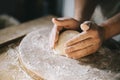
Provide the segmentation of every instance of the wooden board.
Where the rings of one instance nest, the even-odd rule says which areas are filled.
[[[99,51],[93,54],[94,55],[87,56],[78,60],[74,60],[69,58],[57,55],[55,55],[53,50],[50,49],[49,44],[49,36],[52,27],[44,27],[30,33],[25,37],[24,38],[21,42],[18,49],[18,53],[20,62],[23,67],[23,68],[28,74],[36,80],[41,80],[41,78],[47,80],[89,80],[117,80],[117,78],[120,79],[120,72],[119,74],[120,66],[120,57],[119,52],[115,52],[114,50],[114,55],[112,51],[105,47],[101,47]],[[115,74],[113,73],[116,72]],[[30,75],[35,75],[33,76]]]
[[[51,21],[52,17],[55,17],[53,16],[45,16],[47,17],[43,17],[32,21],[26,22],[22,24],[16,26],[12,26],[4,29],[2,30],[0,30],[0,45],[2,45],[6,43],[21,37],[34,30],[38,29],[42,27],[48,26],[52,26],[52,22]]]

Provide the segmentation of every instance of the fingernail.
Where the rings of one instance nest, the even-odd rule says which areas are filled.
[[[56,18],[52,18],[52,22],[55,23]]]
[[[56,20],[54,19],[56,18],[52,18],[52,21]]]
[[[86,24],[81,24],[80,27],[83,31],[85,31],[89,30],[90,26]]]

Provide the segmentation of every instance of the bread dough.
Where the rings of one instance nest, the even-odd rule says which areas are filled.
[[[22,41],[19,46],[19,58],[20,62],[24,67],[26,72],[30,75],[34,76],[35,80],[42,80],[40,79],[49,80],[115,80],[120,78],[120,74],[119,73],[115,73],[110,70],[105,70],[107,69],[102,70],[97,68],[94,68],[89,65],[83,65],[80,61],[72,59],[62,56],[54,54],[54,53],[49,47],[48,41],[49,35],[51,31],[51,29],[47,28],[43,29],[41,29],[33,32],[27,35]],[[109,49],[107,49],[107,50],[103,48],[104,51],[105,52],[98,55],[91,57],[91,60],[95,61],[89,64],[95,64],[97,63],[98,65],[104,62],[105,66],[106,67],[110,65],[106,65],[105,61],[103,60],[108,60],[108,62],[112,62],[109,60],[113,59],[109,56],[111,55],[103,57],[97,57],[105,53],[107,54],[107,53],[111,54]],[[110,58],[105,58],[108,57]],[[112,64],[114,63],[109,63]],[[90,63],[90,60],[89,61]],[[101,61],[102,60],[104,61]]]
[[[60,35],[57,45],[56,45],[54,50],[56,54],[65,55],[65,47],[64,47],[66,42],[78,34],[80,33],[77,31],[72,30],[68,30],[64,32]]]

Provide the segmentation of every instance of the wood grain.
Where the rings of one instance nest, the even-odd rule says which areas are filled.
[[[53,16],[47,16],[37,19],[27,22],[21,24],[16,26],[12,26],[4,29],[2,30],[0,30],[0,45],[2,45],[8,42],[19,38],[34,30],[38,29],[42,27],[48,26],[52,26],[52,22],[51,21],[52,17],[55,17]]]

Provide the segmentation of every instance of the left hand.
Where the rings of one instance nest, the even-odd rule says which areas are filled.
[[[51,32],[50,37],[50,46],[51,48],[55,48],[56,45],[58,41],[60,32],[64,29],[78,30],[79,28],[80,23],[76,20],[73,18],[53,18],[52,21],[54,24],[54,26]]]
[[[67,41],[65,45],[66,47],[65,51],[68,57],[76,59],[86,56],[95,52],[99,49],[103,41],[103,31],[102,27],[100,27],[96,24],[90,21],[87,21],[85,22],[80,26],[83,31],[83,32],[74,37],[68,41]],[[89,26],[89,30],[87,30],[88,28]]]

